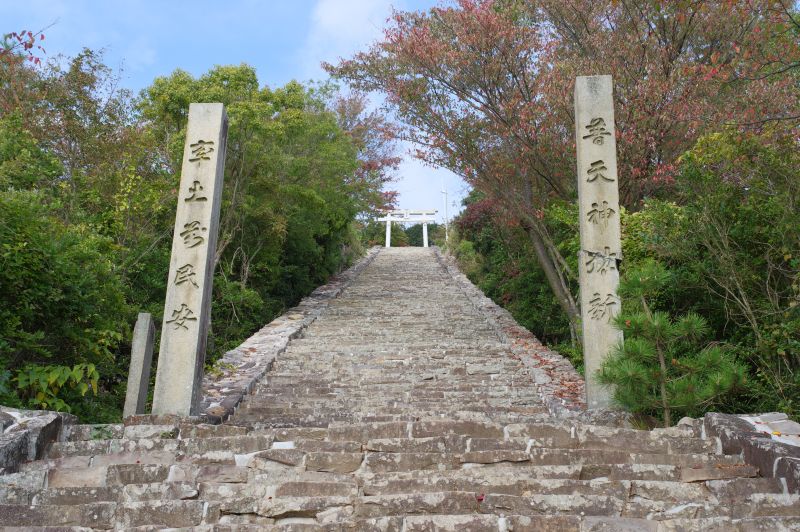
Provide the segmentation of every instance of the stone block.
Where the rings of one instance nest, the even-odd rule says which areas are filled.
[[[240,467],[228,465],[204,465],[199,467],[196,477],[196,482],[231,483],[244,483],[248,481],[249,468],[244,467]]]
[[[123,417],[138,414],[144,414],[148,393],[150,378],[155,328],[152,317],[149,313],[139,313],[134,329],[131,347],[131,354],[125,401],[123,411]]]
[[[51,488],[82,487],[103,487],[107,486],[108,468],[100,466],[70,469],[53,469],[48,472],[47,486]]]
[[[350,441],[365,442],[375,439],[404,438],[408,438],[408,423],[404,422],[390,422],[386,423],[374,423],[362,425],[355,425],[335,426],[328,428],[328,436],[331,441]]]
[[[116,464],[108,466],[108,485],[140,484],[162,482],[167,480],[171,468],[169,465],[155,464]]]
[[[374,473],[379,473],[403,471],[417,471],[422,470],[433,471],[455,469],[459,467],[459,456],[447,453],[367,453],[364,464],[365,470]]]
[[[154,526],[164,528],[194,527],[202,524],[206,513],[204,508],[205,502],[201,501],[146,501],[148,502],[127,503],[118,505],[115,526],[127,529],[142,526]]]
[[[95,456],[92,462],[92,466],[105,466],[125,464],[159,464],[168,465],[176,462],[176,453],[167,451],[152,451],[148,452],[125,452]]]
[[[358,485],[354,483],[339,482],[299,481],[294,482],[286,482],[277,486],[275,493],[275,497],[301,497],[305,496],[316,497],[328,496],[343,497],[348,497],[358,495]]]
[[[448,421],[429,421],[413,423],[412,428],[412,437],[417,438],[433,437],[451,434],[460,435],[464,435],[479,438],[504,438],[504,433],[503,426],[495,424],[466,421]]]
[[[602,517],[588,516],[583,519],[582,532],[658,532],[660,529],[658,521],[653,520],[629,518],[617,517]]]
[[[353,499],[349,497],[337,497],[328,496],[324,497],[292,497],[270,498],[262,499],[258,508],[258,514],[267,517],[278,519],[287,517],[298,518],[314,518],[320,513],[334,507],[349,506],[353,504]]]
[[[359,499],[355,509],[355,515],[362,518],[395,515],[446,514],[468,514],[477,512],[479,503],[474,494],[458,492],[440,492],[436,493],[406,494],[373,496],[366,496]]]
[[[453,532],[496,532],[498,529],[498,517],[493,515],[431,515],[429,516],[409,516],[405,518],[405,525],[404,530],[408,532],[428,532],[432,531]]]
[[[717,465],[692,467],[681,467],[681,482],[694,482],[712,480],[727,479],[741,477],[754,477],[758,475],[758,468],[747,464],[740,465],[721,466]]]
[[[48,526],[69,527],[88,527],[102,529],[112,528],[115,524],[114,515],[116,504],[112,503],[92,503],[94,504],[76,505],[33,506],[23,505],[8,505],[0,504],[0,523],[7,526],[26,527],[43,527]]]
[[[511,516],[507,518],[500,518],[508,530],[512,530],[515,532],[582,532],[581,525],[581,519],[577,516],[545,516],[541,515],[537,516]]]
[[[118,486],[107,486],[105,487],[65,487],[61,488],[53,487],[40,491],[33,497],[32,504],[37,505],[72,505],[89,504],[97,502],[116,502],[121,492],[122,488]]]
[[[350,473],[357,470],[361,466],[364,456],[362,453],[333,452],[311,452],[306,455],[305,467],[308,471],[312,471],[342,473]]]
[[[161,482],[163,483],[143,484],[128,484],[123,487],[121,493],[120,502],[125,503],[134,503],[152,501],[161,501],[195,499],[199,493],[195,484],[186,482]]]
[[[29,434],[25,432],[20,433],[0,434],[0,474],[16,472],[20,464],[28,459],[29,449]]]
[[[6,430],[4,437],[22,433],[27,435],[27,460],[37,460],[43,458],[48,447],[51,443],[59,440],[65,417],[71,423],[76,418],[67,414],[44,411],[34,411],[5,409],[10,412],[14,411],[17,422]],[[0,447],[4,443],[0,439]],[[17,443],[12,443],[13,448]]]
[[[456,435],[452,436],[444,436],[425,438],[413,438],[415,439],[403,438],[379,439],[369,440],[366,445],[366,450],[371,451],[392,453],[405,452],[430,452],[443,453],[447,452],[458,453],[466,451],[468,438],[461,435]]]
[[[129,425],[124,427],[123,433],[123,437],[127,439],[172,439],[177,438],[179,432],[177,427],[173,424],[157,425],[159,424],[148,424],[146,425]]]
[[[271,462],[288,466],[294,467],[302,465],[306,455],[306,453],[302,451],[294,449],[272,449],[264,451],[258,452],[254,457],[251,467],[255,467],[260,462]]]

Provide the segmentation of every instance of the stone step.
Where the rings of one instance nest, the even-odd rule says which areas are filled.
[[[473,474],[472,470],[464,470],[462,475],[429,475],[417,478],[393,478],[386,474],[364,477],[362,488],[364,495],[378,495],[448,491],[463,491],[484,494],[502,494],[520,496],[528,496],[533,494],[564,495],[603,495],[621,498],[632,497],[648,498],[652,500],[681,500],[688,499],[699,501],[723,502],[729,506],[733,500],[742,500],[755,493],[784,494],[784,488],[779,479],[741,478],[709,481],[689,484],[676,481],[654,480],[610,480],[606,478],[586,479],[543,476],[543,472],[555,473],[559,470],[539,468],[531,475],[521,478],[514,475],[504,475],[499,471],[486,471],[484,475]]]
[[[339,339],[335,343],[327,342],[322,342],[318,339],[300,338],[291,341],[291,353],[299,354],[303,352],[315,353],[324,352],[329,348],[332,352],[363,352],[368,349],[375,353],[410,353],[427,350],[485,349],[492,351],[508,350],[509,346],[497,340],[482,338],[467,342],[462,339],[456,340],[449,337],[445,338],[433,338],[428,341],[421,341],[417,335],[407,341],[400,343],[386,343],[367,341],[356,339],[351,340],[346,337]]]
[[[75,425],[65,441],[52,444],[45,459],[20,465],[20,472],[0,477],[0,524],[19,529],[76,527],[154,530],[171,527],[185,530],[368,531],[543,531],[632,530],[657,531],[800,530],[800,498],[787,494],[784,479],[762,478],[738,456],[723,455],[718,439],[702,439],[693,427],[645,431],[554,419],[541,399],[530,372],[512,352],[513,344],[500,338],[493,311],[473,302],[429,250],[385,250],[286,348],[225,425],[210,425],[191,418],[181,420],[173,416],[135,416],[118,425]],[[294,314],[317,312],[306,302]]]

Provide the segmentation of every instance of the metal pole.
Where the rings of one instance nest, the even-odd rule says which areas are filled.
[[[445,220],[445,238],[446,244],[449,243],[449,226],[447,206],[448,193],[444,186],[441,192],[444,196]]]

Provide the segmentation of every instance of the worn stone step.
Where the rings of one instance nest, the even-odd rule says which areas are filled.
[[[0,504],[0,524],[15,527],[42,527],[47,526],[70,527],[87,527],[103,529],[112,528],[116,522],[116,503],[101,502],[97,503],[72,505],[49,505],[37,506],[13,504]]]
[[[703,439],[693,427],[643,431],[552,418],[529,371],[514,354],[518,347],[502,337],[489,303],[465,297],[465,288],[426,250],[385,250],[339,296],[317,311],[306,302],[293,312],[298,318],[316,311],[320,316],[291,341],[225,425],[209,425],[200,419],[171,416],[133,416],[116,425],[78,425],[65,440],[51,445],[46,459],[20,465],[20,472],[0,477],[0,524],[15,527],[79,527],[154,530],[166,528],[207,531],[237,530],[324,531],[541,531],[634,530],[657,531],[800,530],[798,495],[787,495],[783,479],[763,478],[739,456],[725,456],[716,438]]]

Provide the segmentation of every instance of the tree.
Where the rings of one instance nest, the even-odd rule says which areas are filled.
[[[675,414],[695,414],[704,412],[712,405],[720,403],[724,397],[745,384],[747,371],[745,366],[737,362],[718,344],[701,344],[709,332],[706,320],[692,311],[674,319],[666,312],[654,310],[652,306],[659,293],[671,280],[669,273],[658,263],[651,261],[627,273],[620,282],[619,293],[624,302],[623,311],[615,317],[614,324],[625,334],[625,342],[615,347],[598,372],[600,382],[614,387],[614,400],[634,412],[661,414],[665,428],[669,427]]]
[[[129,360],[128,333],[138,311],[148,311],[161,320],[188,106],[191,101],[221,101],[227,105],[230,121],[222,213],[222,233],[216,255],[209,364],[300,299],[353,259],[362,250],[352,220],[382,202],[381,186],[392,176],[391,141],[378,135],[383,119],[352,100],[346,118],[334,110],[335,93],[330,86],[307,87],[295,82],[273,89],[259,86],[254,70],[246,65],[217,67],[197,79],[179,71],[157,80],[138,98],[118,89],[117,78],[94,51],[85,50],[76,56],[35,67],[28,61],[0,62],[0,322],[0,403],[66,409],[89,421],[115,421],[120,415]]]
[[[405,228],[405,232],[408,237],[408,241],[410,246],[420,247],[423,246],[423,229],[422,224],[417,223]],[[434,245],[433,238],[444,228],[439,224],[433,223],[429,223],[427,228],[429,240],[429,245]]]
[[[798,114],[797,85],[791,77],[777,72],[763,79],[742,79],[738,73],[759,70],[768,50],[781,50],[790,57],[799,57],[797,40],[784,30],[788,21],[772,1],[694,2],[664,2],[653,0],[541,0],[537,2],[460,0],[456,6],[431,9],[428,13],[396,12],[382,42],[328,70],[360,90],[385,92],[389,108],[405,123],[400,135],[420,145],[418,157],[452,170],[487,195],[497,199],[506,216],[517,219],[527,233],[552,292],[577,333],[579,313],[573,290],[575,273],[554,244],[542,214],[552,199],[574,200],[574,130],[571,93],[575,75],[610,74],[614,75],[622,200],[627,208],[638,208],[643,197],[672,183],[675,159],[703,133],[723,121],[748,126],[776,120],[795,120]]]
[[[197,79],[182,71],[157,79],[144,92],[138,108],[152,124],[154,134],[166,155],[166,165],[175,169],[181,159],[189,101],[219,101],[225,103],[230,121],[219,241],[216,253],[215,305],[212,314],[216,344],[214,357],[234,346],[247,334],[299,300],[352,259],[357,240],[351,225],[357,214],[368,213],[383,203],[382,187],[390,180],[396,162],[391,141],[382,132],[386,122],[379,113],[367,111],[364,99],[356,95],[338,96],[331,86],[306,87],[294,81],[281,88],[260,87],[254,69],[246,65],[217,67]]]
[[[350,138],[358,152],[359,167],[352,177],[352,184],[355,194],[362,196],[359,201],[366,214],[393,208],[397,192],[384,190],[395,178],[394,174],[402,158],[397,156],[395,143],[396,127],[386,119],[386,115],[376,110],[367,112],[368,101],[365,95],[358,93],[352,93],[347,95],[337,95],[333,100],[333,110],[337,113],[340,126]]]

